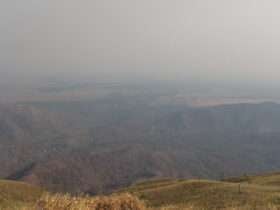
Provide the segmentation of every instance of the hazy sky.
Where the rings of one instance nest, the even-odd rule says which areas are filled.
[[[268,81],[279,82],[280,75],[280,0],[275,0],[0,0],[0,81],[7,81],[15,79],[28,80],[32,78],[47,76],[75,76],[99,78],[118,78],[185,79],[235,80]]]

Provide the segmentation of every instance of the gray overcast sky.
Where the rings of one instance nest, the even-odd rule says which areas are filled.
[[[276,82],[280,80],[280,0],[275,0],[0,0],[0,81],[6,81],[18,79],[24,80],[45,76],[90,76],[98,78],[126,78],[135,77],[157,79],[197,78],[202,79],[239,80],[271,81]]]

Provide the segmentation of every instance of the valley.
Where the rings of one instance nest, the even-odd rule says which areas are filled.
[[[21,102],[10,104],[4,104],[0,106],[0,161],[1,167],[0,178],[22,181],[45,188],[54,192],[88,193],[93,195],[101,193],[109,193],[120,188],[125,187],[139,180],[154,178],[185,178],[218,179],[225,177],[238,176],[248,173],[259,173],[271,171],[278,171],[280,167],[278,149],[280,145],[280,104],[268,102],[254,104],[246,103],[201,107],[183,105],[155,103],[159,96],[155,94],[140,93],[136,96],[120,93],[116,93],[99,99],[73,101]]]

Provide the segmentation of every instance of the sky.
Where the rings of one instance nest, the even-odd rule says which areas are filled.
[[[280,0],[274,0],[78,0],[0,0],[0,82],[12,82],[30,81],[46,77],[61,77],[105,79],[143,79],[174,80],[178,79],[195,80],[231,81],[256,82],[261,84],[277,83],[280,79]]]

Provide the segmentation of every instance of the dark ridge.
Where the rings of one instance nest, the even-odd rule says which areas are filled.
[[[5,179],[10,180],[19,180],[28,175],[29,175],[32,170],[36,165],[36,164],[37,163],[33,162],[29,164],[28,164],[21,169],[16,171],[16,172],[13,173],[6,177]]]

